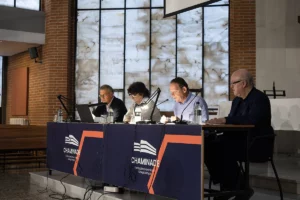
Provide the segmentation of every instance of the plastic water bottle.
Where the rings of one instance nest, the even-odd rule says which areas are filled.
[[[57,121],[58,123],[62,123],[63,121],[63,112],[61,106],[58,110],[57,117]]]
[[[194,124],[200,124],[202,123],[202,119],[201,118],[202,112],[200,104],[200,102],[196,102],[196,104],[194,108],[194,121],[193,119]]]
[[[110,108],[109,107],[107,118],[107,123],[113,123],[114,121],[113,110]]]

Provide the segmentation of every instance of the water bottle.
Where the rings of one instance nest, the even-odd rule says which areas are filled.
[[[63,122],[63,112],[61,106],[58,110],[57,117],[57,122],[59,123]]]
[[[113,110],[110,108],[109,107],[107,118],[107,123],[113,123],[114,121]]]
[[[200,102],[196,102],[196,104],[194,108],[194,121],[193,119],[194,124],[200,124],[202,123],[202,119],[201,118],[202,112],[200,104]]]

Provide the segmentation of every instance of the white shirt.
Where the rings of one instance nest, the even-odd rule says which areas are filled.
[[[107,112],[109,112],[110,106],[114,98],[114,96],[111,101],[109,101],[111,102],[107,104],[106,107]]]
[[[130,107],[127,112],[124,116],[123,121],[127,121],[128,122],[132,121],[135,117],[135,108],[138,106],[142,107],[141,108],[141,116],[142,120],[150,120],[151,113],[154,105],[154,102],[151,100],[147,105],[143,105],[148,99],[148,97],[145,97],[140,104],[133,103]],[[153,114],[152,120],[158,122],[159,122],[161,117],[159,109],[155,106],[155,108]]]

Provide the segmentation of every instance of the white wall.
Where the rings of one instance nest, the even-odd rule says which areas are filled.
[[[300,25],[298,22],[298,16],[300,16],[300,0],[256,0],[256,49],[257,47],[256,56],[256,86],[261,90],[268,89],[272,89],[272,84],[274,80],[276,84],[276,89],[282,89],[286,90],[287,98],[293,98],[300,97]]]

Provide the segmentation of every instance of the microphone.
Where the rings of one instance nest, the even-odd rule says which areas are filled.
[[[152,120],[154,111],[156,107],[158,99],[160,95],[161,91],[162,90],[158,87],[156,91],[154,92],[153,96],[157,95],[156,96],[156,97],[152,110],[150,117],[150,122],[147,123],[153,124],[157,123],[156,122]]]
[[[93,104],[88,104],[88,107],[99,106],[103,106],[108,104],[106,103],[101,102]]]
[[[150,120],[148,121],[149,120],[141,121],[137,122],[137,124],[146,124],[144,123],[151,124],[156,124],[156,121],[153,121],[153,117],[154,111],[156,107],[159,96],[160,96],[161,90],[162,89],[158,88],[156,90],[151,96],[143,105],[143,106],[147,106],[152,100],[152,98],[153,100],[155,96],[156,98],[154,104],[152,108],[150,116]]]
[[[157,104],[156,106],[160,105],[170,100],[168,99],[165,100]]]
[[[79,120],[76,120],[74,117],[74,111],[69,112],[71,111],[69,111],[64,103],[64,101],[71,104],[72,106],[73,102],[71,99],[64,96],[60,94],[57,97],[57,98],[60,102],[64,109],[67,114],[67,121],[74,122],[79,122]]]
[[[64,109],[67,114],[68,120],[69,118],[71,122],[73,119],[73,117],[70,112],[65,105],[63,101],[63,100],[69,102],[69,104],[71,100],[68,98],[60,94],[57,96],[57,97]]]
[[[199,92],[196,93],[196,94],[192,99],[183,110],[181,114],[180,121],[174,122],[177,124],[187,124],[187,122],[182,120],[183,116],[183,113],[186,109],[191,103],[191,101],[192,103],[194,99],[198,96]]]
[[[144,105],[148,105],[154,98],[155,97],[160,94],[161,90],[160,88],[157,88],[149,98],[144,104]]]

